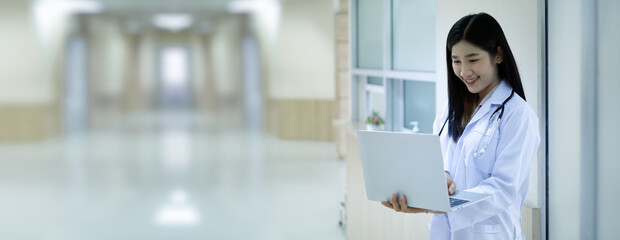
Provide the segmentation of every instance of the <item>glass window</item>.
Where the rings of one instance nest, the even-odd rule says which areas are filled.
[[[352,79],[352,94],[351,98],[353,102],[352,107],[352,120],[356,121],[360,121],[366,118],[366,107],[367,109],[366,102],[366,91],[364,82],[366,77],[358,75],[354,75]]]
[[[383,83],[383,79],[380,77],[368,77],[367,80],[367,84],[381,86],[385,85]]]
[[[432,0],[419,0],[415,1],[407,0],[392,0],[392,11],[392,69],[397,70],[412,71],[435,72],[435,33],[436,11],[436,1]]]
[[[382,69],[383,67],[383,34],[383,1],[371,0],[359,0],[357,3],[357,54],[357,68]]]
[[[432,129],[435,116],[435,83],[431,82],[413,81],[404,81],[404,87],[403,91],[404,101],[404,128],[413,129],[416,121],[420,132],[424,133],[432,133],[433,129]]]
[[[352,121],[362,121],[376,111],[386,122],[385,128],[389,131],[406,131],[416,125],[420,133],[432,133],[432,126],[435,116],[436,103],[435,84],[436,46],[435,42],[436,32],[436,13],[437,3],[433,0],[353,0],[354,14],[351,41],[355,44],[351,50],[353,55],[352,84]]]
[[[365,97],[366,101],[365,115],[363,119],[364,119],[368,116],[371,116],[373,112],[377,112],[381,118],[385,120],[386,116],[386,97],[385,88],[383,82],[383,78],[374,76],[375,77],[366,77]]]
[[[383,93],[372,91],[367,91],[366,94],[367,104],[366,117],[371,116],[373,112],[377,112],[381,118],[385,120],[386,119],[385,102],[386,104],[385,98],[385,94]]]

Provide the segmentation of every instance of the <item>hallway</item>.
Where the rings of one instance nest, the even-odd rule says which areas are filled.
[[[190,111],[161,111],[114,117],[115,121],[95,130],[47,141],[21,144],[7,143],[0,145],[0,216],[0,239],[282,239],[345,239],[344,233],[339,226],[339,202],[343,199],[344,163],[338,159],[334,142],[289,141],[256,132],[242,130],[223,117]]]

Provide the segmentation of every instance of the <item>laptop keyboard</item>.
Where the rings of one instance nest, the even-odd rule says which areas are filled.
[[[452,198],[450,198],[450,207],[454,207],[468,202],[470,201],[460,199]]]

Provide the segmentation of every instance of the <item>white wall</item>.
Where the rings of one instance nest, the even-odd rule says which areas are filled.
[[[263,8],[259,11],[257,11],[250,15],[251,26],[251,31],[256,37],[258,42],[261,60],[262,70],[262,79],[267,91],[264,95],[268,95],[271,78],[277,68],[273,62],[276,57],[276,51],[278,34],[280,27],[281,5],[279,0],[265,0],[263,3]]]
[[[2,35],[0,39],[0,85],[0,103],[12,104],[17,103],[50,103],[56,96],[55,80],[60,66],[57,61],[61,55],[62,43],[66,36],[66,21],[69,16],[61,12],[39,11],[37,16],[34,6],[28,1],[9,0],[2,2],[0,28]],[[53,21],[47,21],[46,16],[54,17]],[[41,13],[48,13],[42,16]]]
[[[537,112],[540,120],[541,116],[540,97],[542,55],[542,32],[541,23],[542,15],[539,11],[540,5],[538,0],[510,1],[492,1],[476,0],[472,1],[448,0],[439,0],[437,7],[437,58],[437,104],[439,108],[443,107],[447,99],[447,72],[445,53],[447,34],[454,23],[463,16],[474,13],[485,12],[493,16],[501,25],[516,60],[519,69],[528,104]],[[539,174],[538,163],[545,160],[541,158],[533,162],[530,174],[530,183],[526,202],[533,207],[540,207],[538,182]]]
[[[617,199],[620,199],[620,193],[617,189],[617,173],[620,168],[620,163],[617,150],[618,146],[617,138],[620,134],[620,126],[617,121],[620,117],[620,108],[618,104],[620,100],[620,81],[618,77],[617,70],[620,65],[620,13],[620,1],[614,0],[599,0],[598,29],[598,62],[599,66],[598,73],[599,80],[598,91],[598,145],[599,156],[598,167],[598,239],[612,239],[620,237],[620,229],[618,229],[618,216],[620,216],[620,209],[617,205]]]
[[[149,97],[154,90],[156,82],[156,77],[155,72],[156,68],[155,65],[157,58],[157,56],[154,50],[156,43],[156,34],[152,31],[147,31],[142,33],[140,37],[139,44],[138,57],[139,61],[138,66],[139,70],[138,70],[140,86],[140,90],[142,91],[142,96]]]
[[[581,181],[580,162],[581,150],[580,146],[581,132],[581,72],[582,59],[583,53],[580,48],[582,27],[580,5],[579,1],[568,1],[550,0],[548,4],[549,9],[548,18],[549,86],[549,175],[549,213],[548,217],[549,227],[549,236],[553,239],[577,239],[580,235],[580,188]]]
[[[243,22],[241,17],[232,15],[220,18],[215,24],[210,50],[213,54],[213,58],[211,61],[213,64],[215,87],[219,95],[225,97],[240,93],[242,81],[241,76],[241,42]]]
[[[190,84],[193,89],[193,93],[195,96],[199,96],[199,94],[203,94],[205,90],[207,77],[207,71],[211,71],[205,63],[205,48],[203,38],[204,37],[197,32],[192,32],[189,37],[189,49],[191,56],[190,64],[192,63],[191,71],[192,78],[191,76],[192,83]]]
[[[620,167],[617,154],[617,138],[620,134],[620,127],[617,122],[620,117],[620,109],[617,105],[620,101],[620,82],[617,78],[617,69],[620,64],[618,57],[620,53],[620,15],[620,2],[613,0],[575,0],[571,1],[549,0],[549,6],[549,136],[549,239],[595,239],[616,239],[620,233],[617,218],[620,212],[616,202],[620,195],[617,190],[617,171]]]
[[[93,81],[93,87],[96,88],[96,94],[102,94],[109,97],[121,97],[125,83],[126,59],[127,44],[121,23],[117,18],[102,16],[94,16],[89,19],[89,26],[90,30],[89,39],[91,46],[92,71],[91,78]]]
[[[334,20],[334,14],[332,8],[332,0],[315,0],[313,1],[283,1],[281,8],[281,17],[275,45],[275,59],[270,60],[271,77],[269,85],[269,97],[279,99],[291,98],[298,99],[334,99],[334,93]]]

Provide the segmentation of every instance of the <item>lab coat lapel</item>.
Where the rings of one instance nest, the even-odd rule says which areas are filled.
[[[500,82],[500,83],[490,97],[475,114],[468,124],[468,127],[470,124],[474,124],[484,116],[490,111],[496,108],[491,106],[497,106],[501,105],[504,100],[508,97],[512,89],[510,85],[504,80]]]

